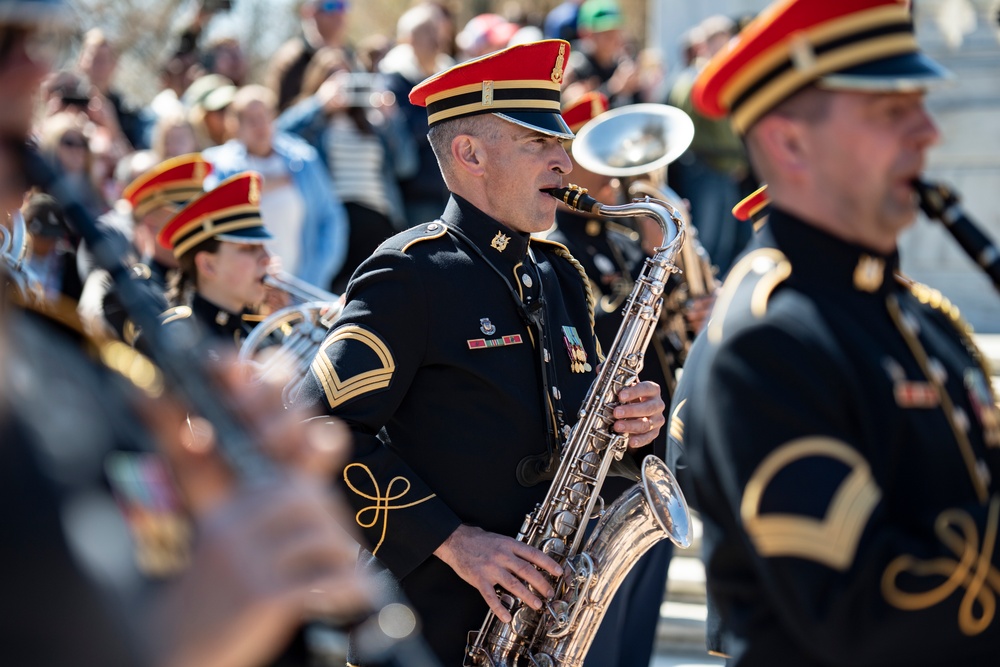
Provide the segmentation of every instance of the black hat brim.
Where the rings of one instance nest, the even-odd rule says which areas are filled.
[[[501,112],[492,112],[497,116],[514,123],[541,133],[563,139],[570,140],[576,137],[563,118],[561,114],[549,111],[533,111],[505,110]]]
[[[247,228],[230,231],[224,234],[219,234],[214,237],[219,240],[237,243],[260,244],[274,239],[273,235],[269,233],[265,227],[261,226],[256,226]]]
[[[903,92],[922,91],[940,84],[952,78],[951,73],[937,62],[922,53],[910,53],[881,59],[824,75],[817,84],[826,89],[880,92]]]

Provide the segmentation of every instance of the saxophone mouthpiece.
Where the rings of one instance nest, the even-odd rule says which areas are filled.
[[[562,202],[572,209],[584,212],[598,214],[601,204],[595,199],[587,194],[587,189],[570,183],[567,187],[544,189],[542,191]]]

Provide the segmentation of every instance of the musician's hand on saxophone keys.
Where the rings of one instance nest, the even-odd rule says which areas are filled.
[[[652,443],[665,423],[665,406],[659,385],[649,381],[644,381],[624,388],[618,393],[621,404],[614,408],[615,423],[614,428],[615,432],[629,435],[629,449],[639,448]]]
[[[464,580],[476,588],[484,598],[492,612],[504,623],[510,622],[511,614],[503,605],[494,588],[499,586],[531,608],[537,610],[541,609],[544,602],[535,592],[540,593],[549,599],[555,594],[546,574],[556,577],[562,575],[562,568],[558,563],[535,548],[509,537],[487,532],[477,527],[461,525],[433,553],[447,564]]]

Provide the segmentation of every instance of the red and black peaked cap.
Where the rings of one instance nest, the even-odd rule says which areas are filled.
[[[878,92],[900,92],[924,90],[934,83],[948,77],[947,71],[919,51],[907,0],[780,0],[761,13],[722,51],[713,58],[699,75],[692,90],[692,101],[700,112],[713,119],[730,115],[733,128],[742,135],[764,114],[805,86],[813,83],[826,89]]]
[[[571,46],[563,40],[546,40],[515,46],[464,62],[427,79],[414,87],[409,96],[411,103],[427,107],[429,128],[439,123],[467,116],[492,113],[509,121],[550,136],[572,139],[573,134],[560,114],[561,88],[564,70]]]

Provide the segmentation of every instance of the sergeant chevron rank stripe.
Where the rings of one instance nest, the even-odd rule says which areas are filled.
[[[358,396],[388,387],[395,369],[395,363],[389,349],[377,335],[359,326],[345,326],[337,330],[325,340],[311,367],[322,386],[330,407],[335,407]],[[341,378],[330,360],[326,350],[339,342],[357,342],[375,354],[377,365],[346,378]]]

